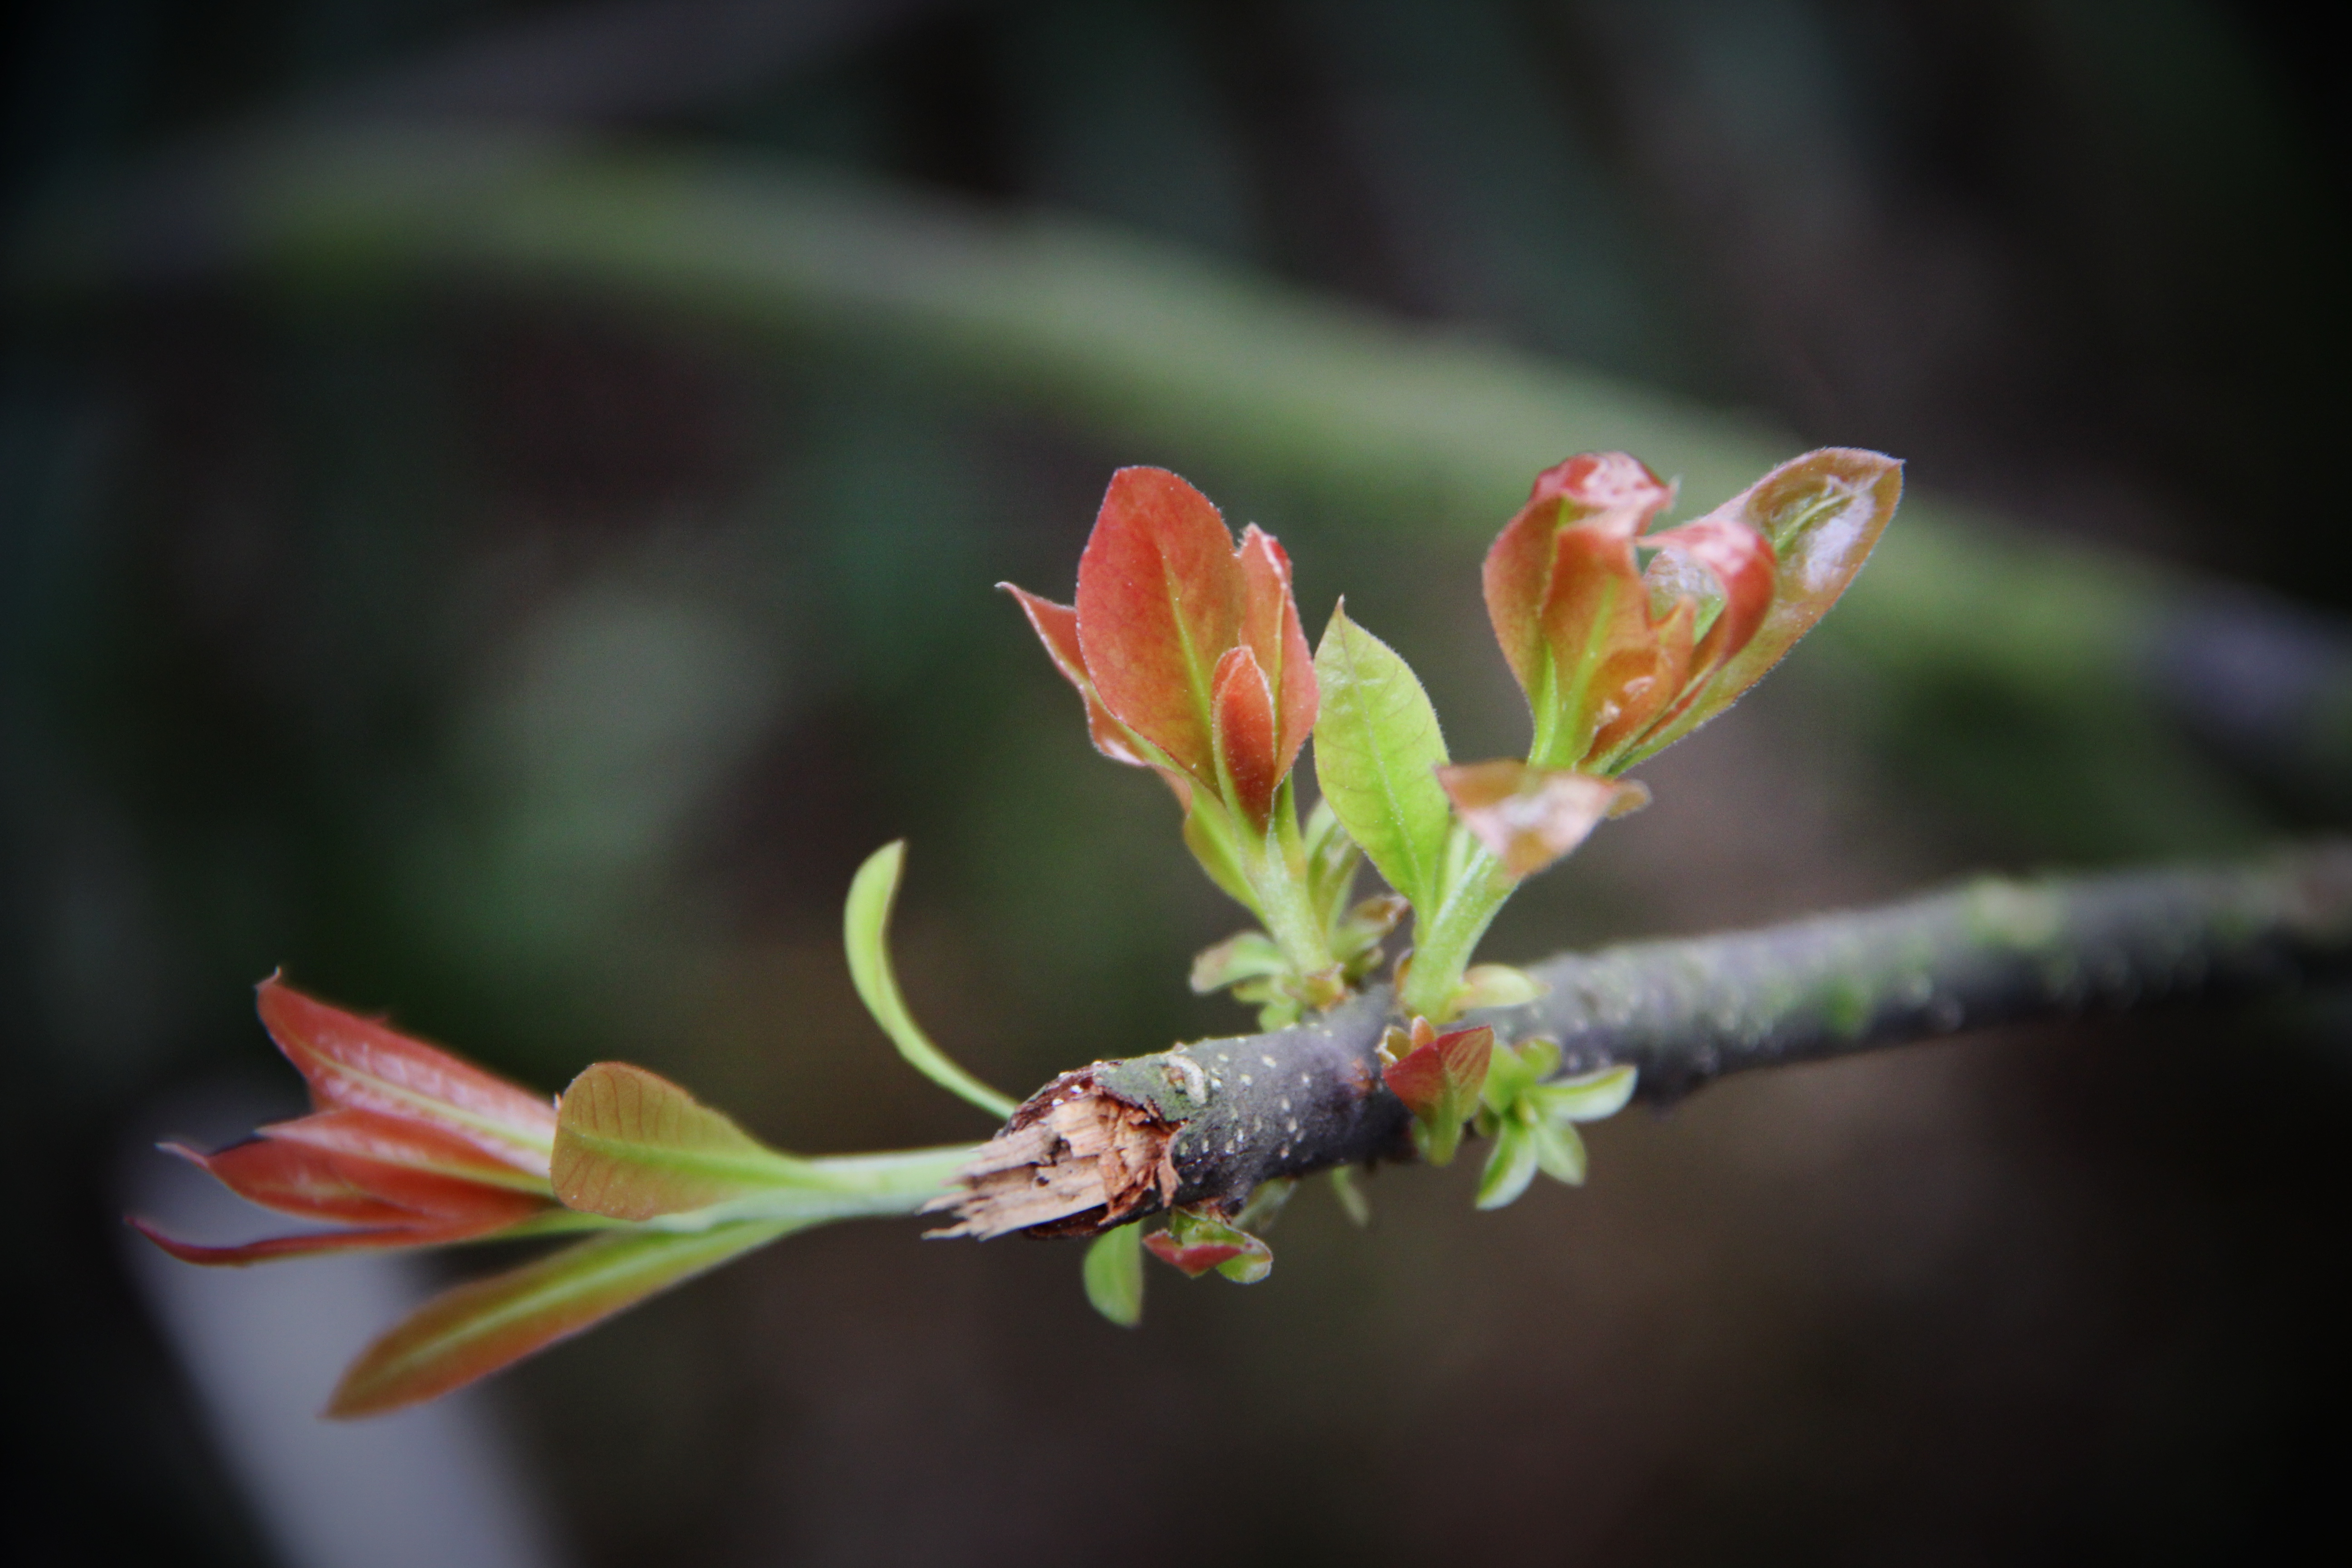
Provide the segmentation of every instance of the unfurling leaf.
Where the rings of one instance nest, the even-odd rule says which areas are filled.
[[[1286,765],[1277,761],[1276,719],[1271,686],[1250,649],[1241,646],[1227,651],[1218,662],[1212,682],[1213,727],[1216,756],[1228,786],[1226,793],[1252,828],[1262,835],[1272,816],[1276,791]]]
[[[1448,759],[1436,715],[1417,677],[1393,650],[1346,617],[1344,603],[1336,608],[1316,656],[1316,672],[1323,697],[1316,727],[1318,783],[1339,822],[1389,882],[1426,916],[1435,910],[1444,891],[1442,878],[1451,813],[1432,771]]]
[[[1151,468],[1128,468],[1115,474],[1081,559],[1075,612],[1079,658],[1095,691],[1110,714],[1202,786],[1218,789],[1213,696],[1217,664],[1231,649],[1248,648],[1267,684],[1274,721],[1269,749],[1277,779],[1287,771],[1314,721],[1315,693],[1311,665],[1290,592],[1290,565],[1276,542],[1252,526],[1237,548],[1212,502],[1177,476]]]
[[[1125,1328],[1138,1327],[1141,1319],[1145,1281],[1141,1260],[1141,1233],[1139,1222],[1124,1225],[1106,1232],[1090,1243],[1083,1262],[1082,1276],[1087,1300],[1100,1314],[1113,1323]]]
[[[1383,1082],[1416,1116],[1416,1138],[1424,1158],[1434,1166],[1449,1163],[1458,1147],[1464,1125],[1478,1109],[1493,1045],[1493,1031],[1483,1026],[1440,1034],[1424,1019],[1415,1019],[1410,1031],[1391,1027],[1381,1047]]]
[[[1876,451],[1825,447],[1783,464],[1689,529],[1711,522],[1727,531],[1753,533],[1769,543],[1772,577],[1769,605],[1745,645],[1727,648],[1718,668],[1695,674],[1694,689],[1649,732],[1626,750],[1615,765],[1631,765],[1654,755],[1721,711],[1773,667],[1822,616],[1855,578],[1900,504],[1903,464]]]
[[[810,1177],[807,1163],[767,1148],[719,1111],[702,1105],[683,1089],[651,1072],[625,1063],[598,1063],[582,1072],[562,1096],[552,1173],[555,1194],[571,1209],[631,1221],[700,1209],[771,1188],[805,1184]]]
[[[179,1241],[135,1217],[131,1224],[177,1258],[204,1265],[236,1265],[328,1251],[445,1245],[539,1226],[555,1211],[548,1181],[547,1144],[551,1143],[553,1111],[540,1097],[440,1050],[295,992],[274,976],[258,987],[258,1011],[282,1050],[309,1081],[317,1113],[262,1129],[255,1138],[209,1155],[173,1143],[163,1147],[196,1164],[243,1197],[282,1213],[359,1228],[306,1233],[229,1246],[206,1246]]]
[[[432,1046],[297,992],[274,975],[257,989],[257,1006],[264,1026],[308,1084],[318,1109],[376,1111],[403,1121],[432,1124],[511,1168],[544,1180],[556,1127],[551,1101]]]
[[[1510,759],[1440,768],[1436,778],[1466,826],[1512,878],[1524,878],[1557,860],[1583,841],[1601,820],[1637,810],[1649,801],[1649,792],[1642,784],[1565,770],[1541,769]]]
[[[1143,1237],[1143,1246],[1162,1260],[1194,1279],[1213,1269],[1236,1283],[1249,1284],[1262,1281],[1271,1271],[1273,1255],[1270,1247],[1260,1238],[1215,1215],[1181,1208],[1171,1212],[1170,1228]]]
[[[888,923],[904,860],[905,840],[887,845],[868,858],[854,878],[845,912],[845,943],[854,984],[865,1005],[906,1060],[935,1083],[1003,1121],[1011,1116],[1018,1102],[977,1080],[940,1051],[912,1019],[897,983],[888,951]]]
[[[1565,1122],[1590,1122],[1607,1119],[1622,1110],[1630,1102],[1636,1085],[1637,1071],[1632,1065],[1621,1065],[1570,1078],[1538,1083],[1529,1093],[1540,1113],[1549,1120]]]
[[[325,1414],[343,1418],[377,1415],[435,1397],[490,1373],[672,1286],[814,1222],[786,1220],[735,1224],[695,1233],[637,1231],[612,1233],[571,1247],[508,1272],[457,1287],[434,1299],[372,1344],[343,1373]]]

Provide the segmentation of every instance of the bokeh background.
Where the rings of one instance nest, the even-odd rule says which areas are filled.
[[[1247,1292],[1160,1273],[1138,1333],[1091,1316],[1071,1246],[919,1244],[907,1224],[799,1237],[526,1365],[410,1443],[466,1453],[473,1484],[310,1521],[268,1478],[332,1436],[257,1436],[234,1392],[268,1380],[299,1411],[398,1303],[250,1272],[205,1287],[231,1327],[289,1313],[330,1360],[224,1363],[117,1224],[159,1179],[141,1141],[289,1098],[247,989],[272,968],[552,1089],[594,1058],[645,1062],[788,1147],[821,1152],[983,1136],[986,1127],[908,1073],[856,1007],[836,942],[839,898],[867,851],[912,839],[898,945],[916,1009],[960,1059],[1015,1091],[1072,1064],[1245,1024],[1182,987],[1187,956],[1238,922],[1182,856],[1160,787],[1088,752],[1075,703],[992,583],[1062,594],[1110,468],[1166,464],[1290,546],[1310,624],[1336,599],[1423,668],[1460,756],[1509,749],[1525,721],[1476,605],[1476,560],[1537,468],[1579,448],[1631,446],[1710,506],[1781,456],[1834,442],[1906,457],[1913,499],[1846,606],[1757,697],[1644,773],[1659,799],[1521,898],[1489,946],[1497,957],[1780,918],[1999,870],[2230,852],[2342,823],[2352,795],[2352,595],[2339,571],[2347,251],[2339,72],[2297,7],[2209,0],[603,0],[596,4],[88,0],[24,8],[8,26],[5,339],[0,345],[0,747],[16,1304],[9,1555],[30,1563],[363,1563],[435,1519],[500,1563],[647,1563],[2186,1562],[2342,1558],[2352,1010],[2327,995],[2264,1010],[2013,1031],[1738,1082],[1597,1130],[1591,1184],[1473,1215],[1469,1169],[1382,1173],[1368,1235],[1307,1192],[1276,1231],[1276,1273]]]

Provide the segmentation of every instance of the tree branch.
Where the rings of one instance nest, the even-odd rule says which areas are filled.
[[[2242,999],[2290,992],[2307,981],[2352,973],[2352,844],[2329,841],[2239,864],[2024,880],[1990,878],[1902,902],[1715,937],[1643,942],[1554,959],[1531,970],[1550,990],[1533,1005],[1474,1015],[1507,1041],[1543,1035],[1561,1044],[1563,1074],[1633,1063],[1643,1098],[1668,1102],[1729,1073],[1910,1043],[1993,1024],[2186,1001]],[[959,1216],[941,1235],[1090,1234],[1175,1203],[1235,1209],[1261,1182],[1347,1164],[1412,1158],[1408,1113],[1381,1083],[1375,1049],[1390,1017],[1391,993],[1380,986],[1310,1024],[1260,1035],[1207,1040],[1067,1073],[1027,1102],[963,1176],[964,1190],[934,1205]]]

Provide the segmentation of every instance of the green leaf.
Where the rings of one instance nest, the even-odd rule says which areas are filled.
[[[1571,1123],[1538,1118],[1526,1128],[1538,1163],[1545,1173],[1569,1185],[1582,1185],[1587,1173],[1587,1154],[1581,1139]]]
[[[1196,994],[1206,994],[1246,981],[1288,975],[1291,966],[1271,938],[1255,930],[1240,932],[1197,953],[1192,966],[1189,985]]]
[[[1319,787],[1342,825],[1383,876],[1427,918],[1433,913],[1443,894],[1442,869],[1454,814],[1433,770],[1449,761],[1438,721],[1422,684],[1398,654],[1346,618],[1343,601],[1335,610],[1315,659],[1322,702],[1316,728],[1316,765]]]
[[[932,1081],[1001,1120],[1011,1116],[1018,1102],[977,1080],[945,1056],[913,1021],[896,981],[887,949],[887,928],[904,859],[905,840],[885,846],[868,858],[855,877],[845,910],[845,940],[853,982],[866,1006],[907,1060]]]
[[[721,1113],[699,1103],[687,1090],[645,1069],[623,1063],[598,1063],[581,1073],[560,1100],[551,1176],[556,1197],[575,1211],[639,1221],[707,1207],[772,1187],[803,1184],[811,1179],[807,1163],[765,1147]]]
[[[1540,1113],[1552,1120],[1584,1122],[1599,1121],[1617,1113],[1629,1102],[1636,1086],[1637,1068],[1630,1065],[1620,1065],[1591,1073],[1539,1085],[1532,1093]]]
[[[341,1419],[377,1415],[435,1397],[486,1375],[663,1290],[810,1224],[798,1220],[729,1226],[691,1235],[634,1230],[597,1237],[498,1276],[459,1286],[435,1298],[367,1348],[343,1373],[325,1414]]]
[[[1087,1247],[1081,1274],[1088,1300],[1099,1313],[1113,1323],[1129,1329],[1139,1325],[1142,1313],[1144,1285],[1140,1223],[1123,1225],[1100,1236]]]
[[[1528,1124],[1516,1121],[1506,1123],[1498,1132],[1479,1182],[1475,1203],[1479,1211],[1499,1209],[1516,1201],[1530,1184],[1538,1168],[1538,1152]]]

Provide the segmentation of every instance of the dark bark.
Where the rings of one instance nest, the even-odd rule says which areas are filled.
[[[2285,994],[2308,982],[2352,973],[2352,847],[2332,841],[2242,864],[2031,880],[1990,879],[1897,903],[1717,937],[1643,942],[1554,959],[1530,970],[1550,990],[1535,1004],[1473,1015],[1506,1042],[1542,1035],[1563,1047],[1562,1073],[1633,1063],[1643,1098],[1668,1102],[1725,1074],[1935,1038],[1991,1024],[2201,999],[2214,1002]],[[1050,1109],[1097,1100],[1153,1131],[1150,1157],[1171,1156],[1174,1183],[1076,1194],[1041,1232],[1080,1235],[1163,1206],[1172,1184],[1174,1203],[1235,1209],[1262,1181],[1411,1153],[1408,1113],[1381,1082],[1375,1049],[1391,1017],[1391,992],[1378,986],[1321,1018],[1286,1030],[1198,1042],[1066,1075],[1024,1107],[1012,1128],[1035,1128]],[[958,1234],[991,1235],[1016,1226],[989,1224],[992,1199],[976,1184],[960,1200]],[[1040,1186],[1070,1146],[1034,1131],[1018,1154]]]

